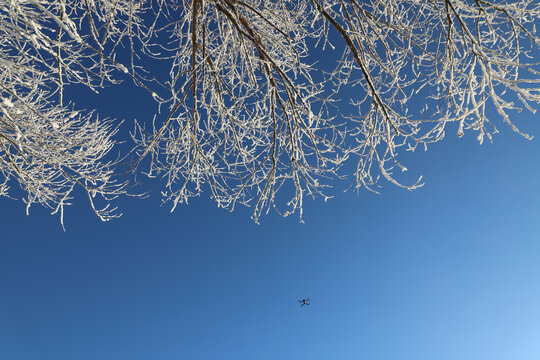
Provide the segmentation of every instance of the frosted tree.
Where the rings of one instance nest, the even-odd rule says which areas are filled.
[[[107,204],[102,207],[94,206],[94,197],[101,196],[107,201],[124,192],[126,183],[113,180],[115,160],[102,160],[115,144],[113,138],[118,128],[113,121],[105,119],[99,120],[94,111],[80,112],[63,100],[64,86],[75,83],[83,84],[92,89],[110,78],[111,64],[105,62],[102,54],[90,51],[91,47],[86,43],[74,21],[67,15],[77,9],[69,8],[64,2],[24,1],[7,1],[0,6],[0,179],[2,183],[0,194],[8,196],[10,183],[17,183],[25,194],[24,201],[29,209],[32,204],[38,203],[61,213],[62,224],[64,206],[70,204],[72,191],[78,187],[87,191],[93,210],[104,221],[120,215]]]
[[[205,191],[222,207],[233,210],[238,203],[253,207],[253,219],[273,208],[285,215],[302,210],[304,196],[328,198],[337,179],[349,182],[353,188],[377,191],[381,178],[411,190],[423,183],[402,184],[398,173],[407,169],[398,161],[398,153],[442,140],[448,128],[461,136],[467,131],[475,132],[480,143],[497,132],[497,119],[487,117],[492,109],[510,127],[527,138],[512,121],[513,114],[523,108],[534,113],[540,101],[539,41],[535,27],[540,15],[538,1],[467,1],[247,0],[134,0],[11,0],[0,6],[0,86],[2,101],[0,108],[0,169],[4,181],[0,194],[6,195],[10,182],[18,183],[27,195],[24,201],[62,210],[76,186],[107,200],[126,191],[128,178],[119,181],[114,175],[117,160],[109,158],[118,124],[111,120],[98,120],[97,111],[83,112],[64,100],[64,89],[77,82],[94,91],[126,80],[146,90],[157,106],[153,123],[138,122],[133,133],[132,174],[142,173],[162,180],[164,201],[171,201],[172,209]],[[106,220],[118,213],[94,207],[97,214]],[[161,71],[150,71],[157,62]],[[416,107],[420,98],[424,108]]]

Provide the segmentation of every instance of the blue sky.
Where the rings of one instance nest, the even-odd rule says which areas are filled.
[[[412,193],[384,182],[381,196],[368,192],[338,194],[327,202],[306,201],[303,225],[295,215],[285,219],[271,213],[257,225],[250,220],[251,209],[239,208],[233,213],[219,209],[207,197],[198,198],[170,213],[168,205],[160,207],[159,193],[144,200],[126,199],[117,202],[125,216],[103,224],[92,213],[84,197],[66,210],[64,233],[58,218],[35,206],[26,217],[23,203],[1,198],[2,230],[0,237],[0,360],[147,360],[283,359],[398,360],[536,360],[540,359],[540,136],[537,116],[525,112],[516,118],[516,125],[537,138],[530,142],[513,132],[498,119],[494,120],[502,133],[495,136],[495,142],[478,145],[472,132],[459,139],[449,130],[446,139],[424,151],[400,154],[412,180],[423,174],[426,185]],[[124,119],[128,131],[133,118],[151,120],[154,108],[139,101],[144,92],[126,85],[103,90],[101,96],[71,90],[67,94],[88,108],[99,107],[101,115]],[[296,300],[311,297],[311,306],[301,308]]]
[[[100,223],[83,200],[68,209],[66,216],[67,232],[63,232],[57,218],[36,207],[27,218],[20,202],[1,200],[2,232],[0,243],[0,359],[20,360],[49,359],[161,359],[415,359],[512,359],[523,360],[540,358],[540,191],[538,187],[540,144],[536,139],[530,142],[505,129],[493,144],[478,146],[472,133],[459,140],[452,135],[426,152],[413,153],[404,160],[412,173],[424,175],[426,186],[410,193],[385,183],[381,196],[366,192],[341,195],[326,202],[307,202],[304,225],[294,216],[284,219],[271,213],[258,226],[249,219],[249,208],[232,213],[218,209],[208,198],[200,198],[170,214],[168,207],[159,207],[158,197],[120,202],[125,215],[116,221]],[[530,116],[519,123],[534,134],[534,119]],[[313,301],[310,307],[300,308],[295,300],[309,296]]]

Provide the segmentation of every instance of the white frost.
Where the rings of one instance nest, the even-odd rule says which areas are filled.
[[[7,107],[12,108],[13,106],[13,104],[10,99],[6,98],[3,98],[2,104]]]
[[[128,69],[122,64],[118,63],[117,66],[118,69],[123,72],[127,74],[129,73]]]

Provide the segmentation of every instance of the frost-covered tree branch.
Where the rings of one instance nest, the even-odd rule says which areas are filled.
[[[8,185],[16,182],[25,194],[23,199],[29,209],[32,204],[37,203],[52,209],[53,213],[60,212],[62,221],[64,206],[69,205],[75,188],[82,188],[88,193],[91,205],[96,214],[105,221],[120,215],[108,205],[94,205],[94,197],[99,194],[107,202],[118,195],[125,193],[126,182],[114,180],[115,160],[103,160],[116,143],[112,141],[118,126],[113,120],[99,119],[95,111],[84,112],[64,103],[64,85],[80,83],[94,90],[104,81],[115,82],[111,79],[114,63],[104,61],[104,55],[94,51],[79,33],[78,25],[70,18],[75,14],[76,9],[66,7],[65,2],[21,1],[11,1],[0,6],[0,91],[2,101],[0,105],[0,167],[3,195],[8,195]]]
[[[28,193],[27,201],[62,209],[75,186],[107,197],[125,191],[125,182],[113,182],[114,160],[107,160],[117,128],[112,120],[99,121],[95,111],[78,113],[77,102],[66,103],[66,89],[73,84],[82,84],[94,91],[126,80],[145,90],[157,107],[153,123],[138,122],[132,136],[136,147],[132,170],[163,180],[163,200],[172,202],[172,209],[205,191],[222,207],[233,210],[237,204],[252,206],[255,221],[272,207],[285,215],[302,210],[305,196],[328,198],[337,179],[351,178],[353,187],[378,191],[380,177],[410,190],[422,185],[420,181],[406,185],[398,175],[407,168],[399,162],[399,153],[442,140],[448,128],[462,136],[465,131],[475,131],[480,144],[486,136],[491,141],[499,119],[488,115],[493,109],[508,126],[528,138],[511,119],[522,108],[534,113],[540,101],[539,39],[534,28],[540,17],[540,5],[535,1],[446,0],[442,1],[276,0],[82,0],[11,0],[0,7],[0,61],[2,101],[0,131],[3,180],[0,195],[7,195],[7,185],[13,178]],[[106,220],[113,213],[95,211]]]

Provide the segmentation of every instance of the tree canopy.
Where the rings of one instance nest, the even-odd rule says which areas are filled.
[[[540,4],[535,0],[452,0],[436,1],[412,0],[62,0],[8,0],[0,6],[0,196],[14,196],[13,185],[29,208],[35,202],[62,214],[77,188],[85,191],[96,214],[104,221],[120,215],[109,203],[117,196],[138,192],[132,180],[141,174],[158,179],[164,200],[174,207],[205,191],[221,207],[233,210],[237,204],[252,206],[254,220],[273,207],[284,215],[302,211],[304,196],[328,198],[336,178],[349,183],[351,188],[377,191],[381,179],[410,190],[421,186],[423,182],[403,183],[398,175],[406,169],[397,155],[442,140],[448,130],[460,137],[467,131],[474,132],[479,142],[491,140],[501,122],[530,140],[511,119],[521,108],[534,113],[540,102],[540,41],[535,27],[540,17]],[[110,154],[118,141],[119,122],[102,116],[99,108],[83,112],[75,101],[65,101],[67,91],[77,83],[93,91],[125,81],[145,90],[156,106],[153,122],[135,122],[130,151],[117,159]],[[118,171],[120,164],[128,163],[130,172]]]

